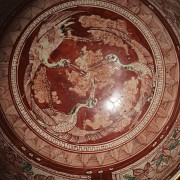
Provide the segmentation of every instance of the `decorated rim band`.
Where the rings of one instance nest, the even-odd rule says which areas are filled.
[[[128,11],[122,8],[112,4],[104,2],[98,1],[91,1],[74,1],[65,3],[54,7],[48,10],[35,19],[31,24],[25,31],[21,37],[14,52],[12,61],[11,76],[11,81],[12,85],[11,86],[14,98],[18,109],[21,113],[21,115],[26,123],[37,133],[42,137],[53,144],[64,149],[75,151],[87,152],[100,151],[106,150],[114,148],[131,139],[143,130],[148,123],[154,116],[160,104],[164,89],[164,81],[163,76],[164,78],[163,58],[160,49],[156,40],[151,31],[147,28],[143,22],[142,22]],[[26,108],[23,103],[20,96],[18,87],[17,76],[19,60],[19,54],[21,54],[21,50],[24,46],[24,42],[29,36],[34,29],[40,22],[50,15],[59,11],[65,10],[78,6],[76,5],[97,7],[106,9],[116,13],[126,18],[138,28],[144,36],[152,49],[153,55],[155,62],[156,67],[156,71],[158,74],[158,80],[156,84],[155,94],[151,102],[148,113],[146,112],[142,118],[142,119],[138,126],[133,129],[129,134],[126,134],[122,137],[118,138],[115,140],[103,143],[99,143],[98,145],[91,144],[85,145],[76,145],[61,141],[58,139],[49,135],[49,133],[47,133],[31,119],[31,116],[27,113]]]

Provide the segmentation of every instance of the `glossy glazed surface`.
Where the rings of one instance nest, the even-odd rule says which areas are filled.
[[[4,114],[2,130],[9,133],[9,138],[15,137],[13,141],[14,145],[33,160],[32,164],[39,165],[43,168],[54,169],[49,171],[53,174],[57,174],[53,170],[64,173],[68,174],[70,169],[75,179],[80,173],[86,178],[98,179],[100,175],[118,179],[138,178],[143,179],[157,177],[170,172],[170,164],[176,166],[179,158],[179,93],[179,68],[178,39],[177,30],[172,33],[171,24],[166,26],[167,21],[162,21],[162,17],[154,14],[157,10],[140,1],[126,2],[81,1],[77,0],[58,3],[52,2],[43,6],[34,16],[32,20],[22,21],[26,16],[22,14],[18,15],[21,28],[18,35],[9,30],[2,44],[7,48],[6,43],[10,43],[9,36],[14,43],[12,51],[8,50],[11,55],[6,62],[7,56],[2,56],[1,69],[1,87],[2,91],[1,100],[2,114]],[[25,14],[30,11],[26,9]]]

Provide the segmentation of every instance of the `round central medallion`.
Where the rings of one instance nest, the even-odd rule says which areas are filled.
[[[137,18],[127,20],[127,16],[132,17],[125,10],[117,9],[106,9],[93,6],[71,7],[62,8],[62,4],[49,10],[42,14],[30,24],[22,35],[19,41],[13,57],[11,74],[12,84],[12,88],[17,106],[24,120],[31,129],[40,136],[60,147],[75,150],[87,151],[102,150],[117,146],[136,135],[150,120],[153,115],[159,99],[151,106],[155,91],[156,82],[155,73],[156,69],[155,64],[159,57],[154,38],[146,34],[148,31]],[[161,88],[159,87],[156,95],[160,97]],[[146,111],[154,106],[148,115]],[[153,54],[158,58],[154,60]],[[149,47],[153,44],[154,49]],[[151,38],[150,43],[147,38]],[[161,73],[158,78],[162,78]],[[131,135],[127,133],[131,131]]]

